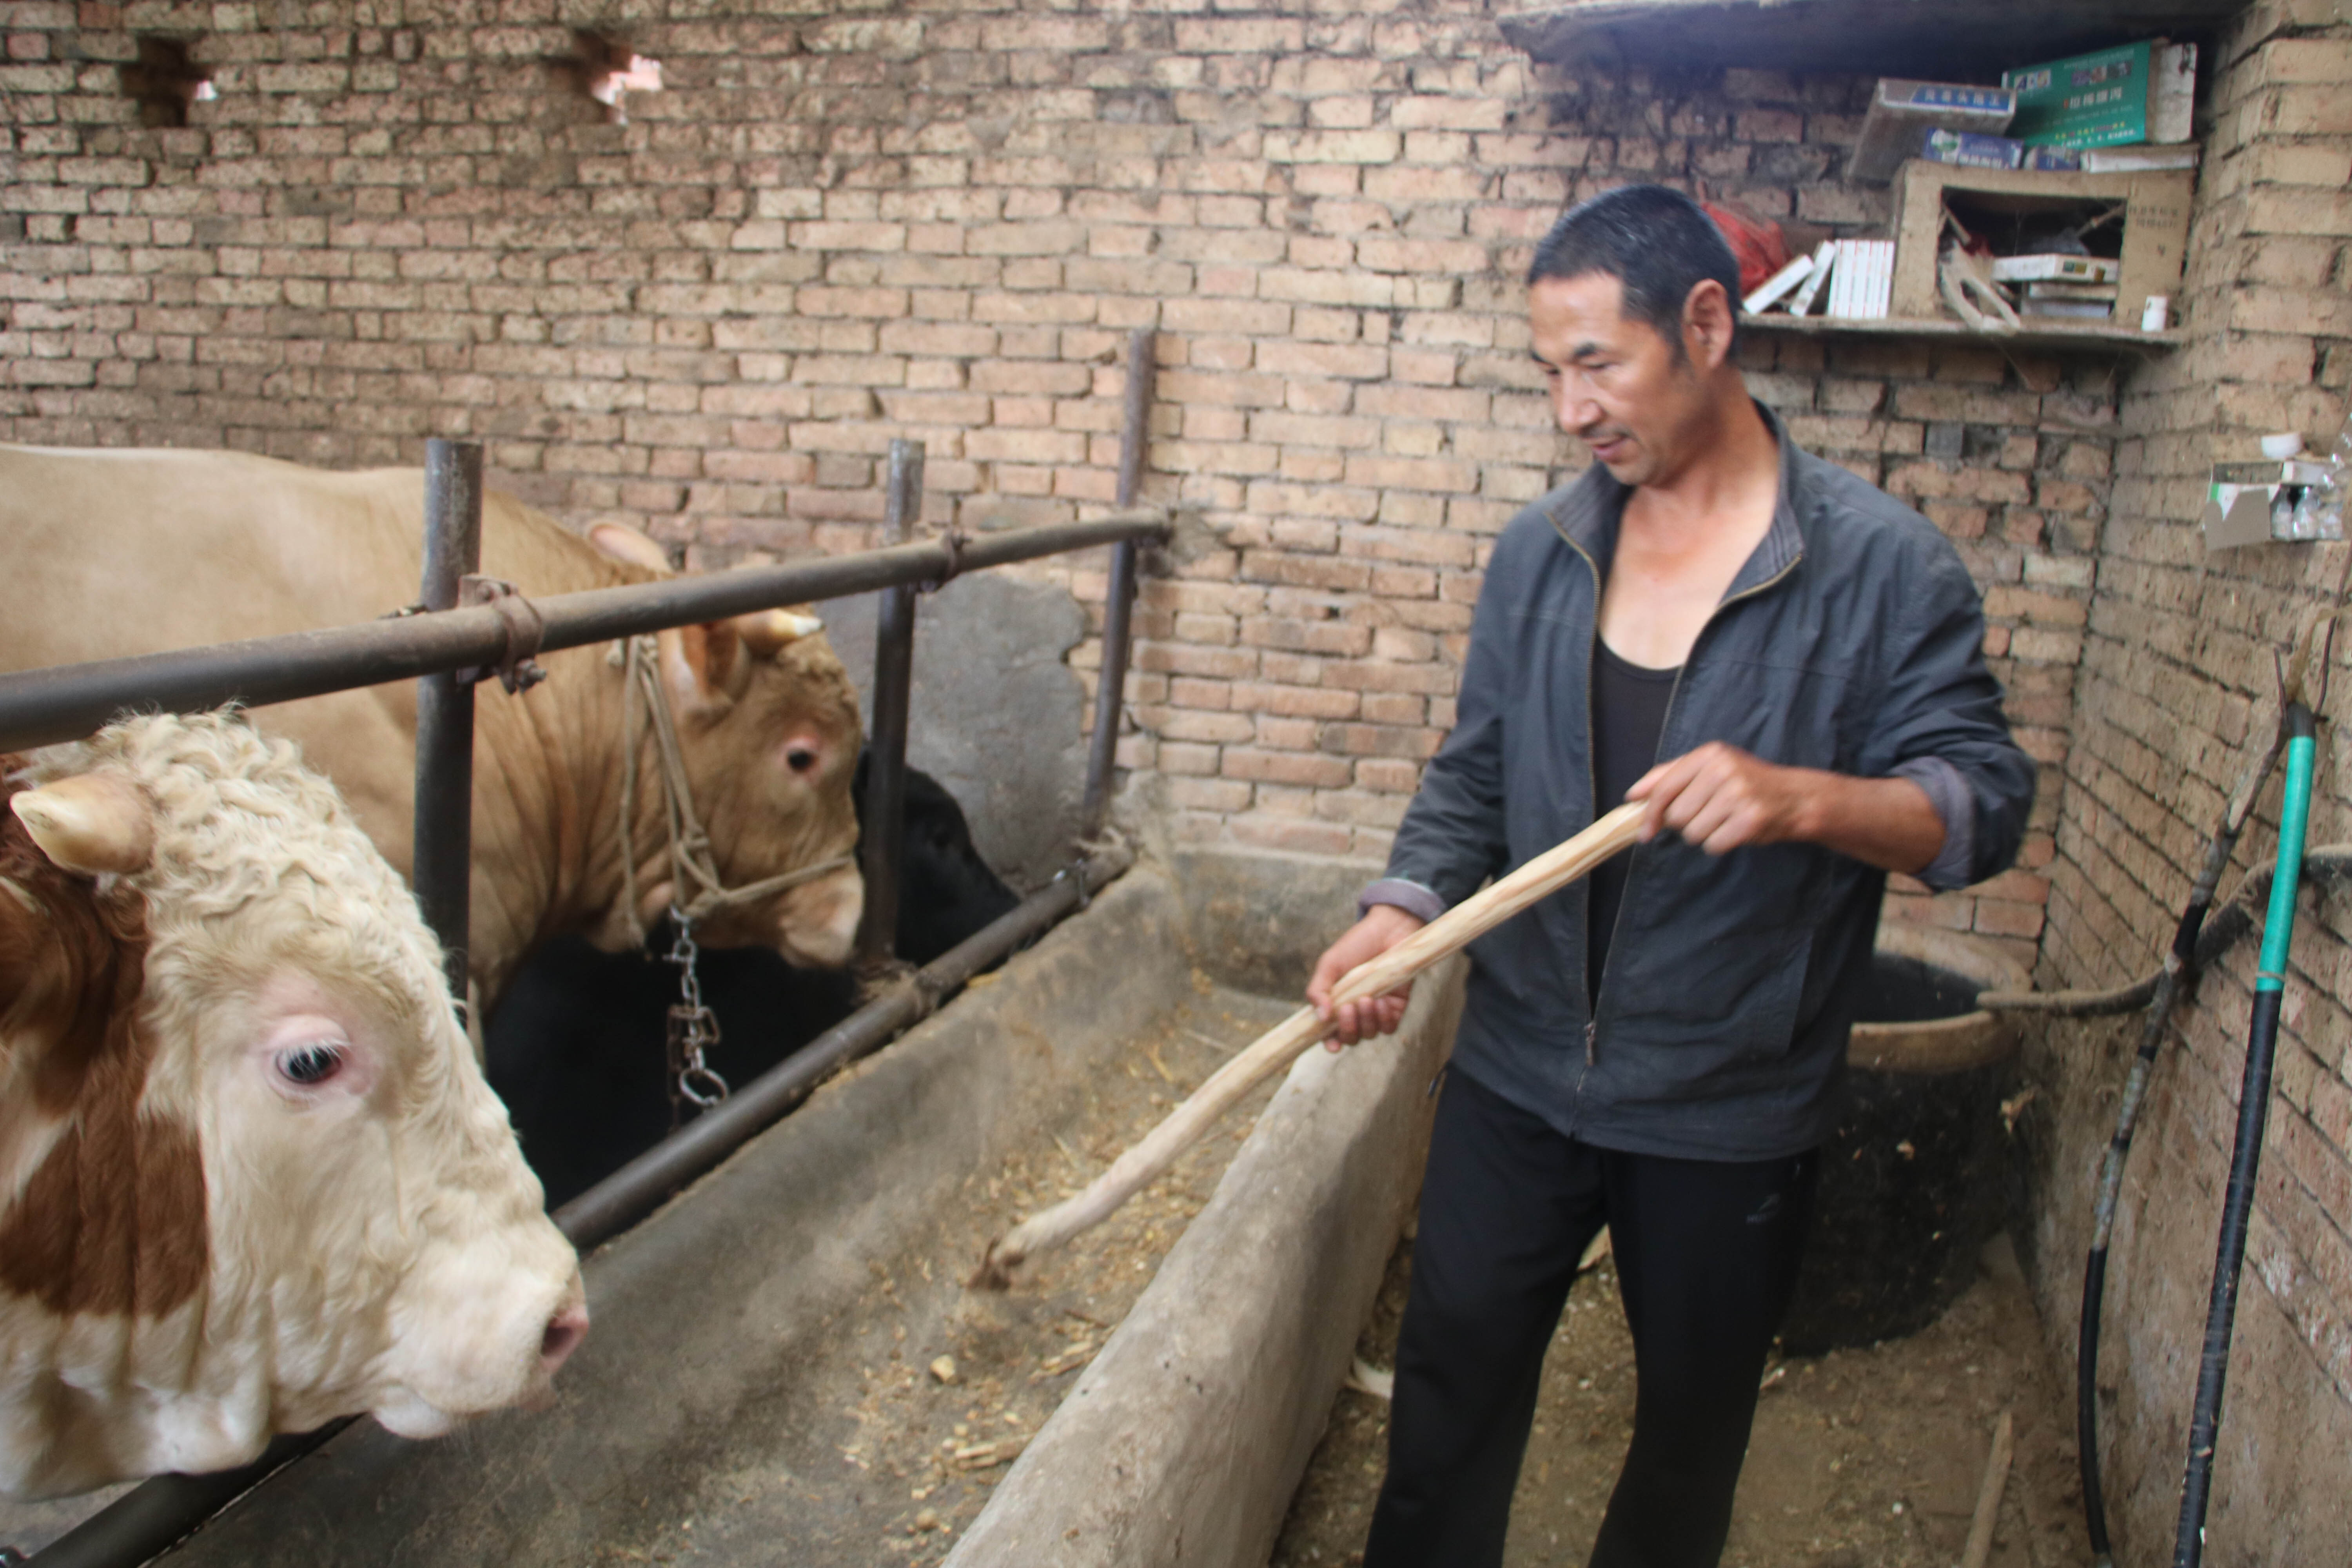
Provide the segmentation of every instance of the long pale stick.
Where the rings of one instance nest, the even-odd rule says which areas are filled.
[[[1010,1285],[1010,1269],[1031,1256],[1056,1247],[1103,1220],[1161,1173],[1239,1100],[1323,1037],[1327,1028],[1311,1006],[1302,1008],[1226,1062],[1155,1128],[1079,1194],[1023,1222],[1001,1241],[992,1243],[970,1285],[1000,1290]],[[1559,846],[1536,858],[1344,976],[1332,991],[1334,1005],[1364,1000],[1391,992],[1498,924],[1579,879],[1637,840],[1645,807],[1633,803],[1619,807]]]
[[[2013,1458],[2013,1412],[2004,1411],[1998,1422],[1959,1568],[1986,1568],[1993,1543],[2000,1507]]]

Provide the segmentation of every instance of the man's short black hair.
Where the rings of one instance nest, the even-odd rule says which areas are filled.
[[[1693,288],[1709,278],[1722,285],[1731,307],[1736,339],[1740,285],[1738,266],[1727,240],[1698,205],[1685,195],[1654,184],[1613,188],[1581,202],[1562,215],[1537,247],[1528,273],[1528,284],[1600,274],[1618,279],[1622,288],[1622,317],[1645,321],[1667,342],[1678,362],[1685,358],[1682,330],[1683,310]]]

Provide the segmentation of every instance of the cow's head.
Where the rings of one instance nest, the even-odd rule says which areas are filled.
[[[862,739],[856,691],[814,616],[774,609],[659,634],[660,669],[677,720],[686,773],[719,870],[731,889],[855,854],[858,829],[850,789]],[[764,900],[725,909],[698,926],[698,935],[716,945],[769,945],[797,965],[841,965],[849,956],[863,906],[863,883],[854,864]],[[603,523],[590,530],[591,543],[610,558],[658,576],[670,574],[666,554],[656,542],[623,524]],[[669,905],[674,887],[666,876],[640,888],[639,921],[648,925]],[[625,922],[614,921],[600,940],[612,946]],[[648,794],[659,786],[643,774]]]
[[[154,717],[120,723],[86,743],[49,749],[6,779],[0,821],[0,1493],[59,1493],[156,1471],[215,1469],[250,1459],[271,1436],[365,1412],[404,1436],[438,1436],[464,1416],[539,1397],[586,1327],[580,1274],[457,1022],[436,944],[404,887],[323,780],[235,719]]]

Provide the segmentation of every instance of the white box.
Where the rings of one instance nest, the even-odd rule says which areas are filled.
[[[2063,281],[2091,283],[2113,283],[2120,280],[2121,262],[2108,258],[2063,255],[2032,255],[1996,258],[1991,263],[1991,275],[1995,280],[2006,282],[2043,281]]]
[[[1810,312],[1835,267],[1839,243],[1834,239],[1823,241],[1813,256],[1813,270],[1800,288],[1790,306],[1790,313],[1796,316],[1804,316]]]
[[[2170,45],[2159,43],[2151,52],[2147,120],[2148,142],[2159,144],[2187,143],[2192,135],[2197,47],[2194,43]]]
[[[1790,262],[1746,298],[1740,305],[1744,312],[1752,315],[1761,313],[1798,287],[1810,274],[1816,261],[1812,256],[1801,256]]]

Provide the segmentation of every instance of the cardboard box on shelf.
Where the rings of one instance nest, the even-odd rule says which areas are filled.
[[[2119,279],[2122,266],[2119,260],[2084,256],[2047,254],[1997,258],[1990,264],[1991,276],[1999,282],[2063,281],[2088,284],[2113,284]]]
[[[2068,320],[2111,321],[2115,310],[2111,303],[2029,297],[2017,307],[2021,318],[2029,319],[2036,317]]]
[[[2111,279],[2068,272],[2060,263],[2087,258],[2056,258],[2041,276],[2043,280],[2112,281],[2118,285],[2114,321],[2133,325],[2142,321],[2148,295],[2178,296],[2187,237],[2193,175],[2180,172],[2094,174],[1960,168],[1914,161],[1902,170],[1896,193],[1897,242],[1891,313],[1897,318],[1940,318],[1946,314],[1937,287],[1937,265],[1947,216],[1947,197],[1970,196],[2031,209],[2043,203],[2058,213],[2078,213],[2088,203],[2122,203],[2125,208],[2120,258]]]
[[[2029,145],[2011,138],[1937,130],[1929,132],[1918,154],[1925,161],[1965,167],[2020,168],[2071,173],[2084,167],[2085,159],[2098,154],[2068,148]]]
[[[1955,166],[2004,168],[2018,168],[2025,150],[2024,143],[2001,136],[1951,131],[1939,128],[1928,132],[1917,153],[1924,160]]]
[[[1849,177],[1872,183],[1886,183],[1905,160],[1918,155],[1927,137],[1937,131],[1997,135],[2006,128],[2016,108],[2015,94],[2004,89],[1882,78],[1877,84],[1849,166]]]
[[[2078,154],[2079,165],[2084,172],[2104,173],[2193,169],[2199,166],[2200,148],[2195,142],[2173,145],[2145,145],[2084,150]]]
[[[2196,44],[2169,45],[2159,42],[2151,52],[2148,142],[2159,144],[2189,143],[2193,133],[2195,76],[2198,56]],[[2151,166],[2194,166],[2190,165],[2147,165]]]
[[[2081,283],[2037,280],[2023,283],[2024,298],[2032,299],[2100,302],[2112,305],[2118,294],[2117,286],[2112,283]]]
[[[2148,136],[2150,46],[2147,39],[2112,48],[2004,71],[2002,84],[2017,93],[2018,110],[2011,125],[2018,139],[2026,142],[2082,148],[2142,142]]]
[[[2196,46],[2146,40],[2003,72],[2003,84],[2017,94],[2017,110],[2007,134],[2029,144],[2089,149],[2148,142],[2180,142],[2189,139],[2193,112]]]

